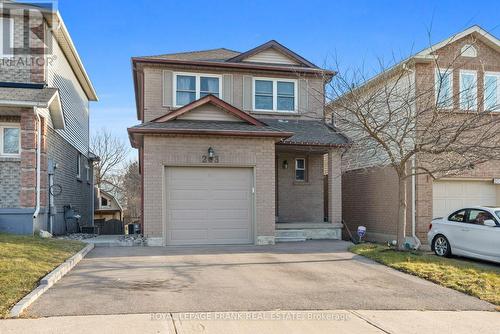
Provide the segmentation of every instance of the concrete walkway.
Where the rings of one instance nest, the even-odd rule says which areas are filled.
[[[165,313],[114,315],[72,316],[31,319],[0,320],[0,333],[32,334],[65,333],[77,334],[82,333],[115,333],[119,334],[134,333],[154,333],[187,334],[201,333],[212,334],[227,334],[231,333],[248,334],[284,333],[288,334],[345,333],[424,333],[428,334],[437,333],[443,334],[450,333],[459,334],[464,333],[500,334],[500,312],[472,311],[352,311],[338,310],[336,311],[292,311],[189,313]]]

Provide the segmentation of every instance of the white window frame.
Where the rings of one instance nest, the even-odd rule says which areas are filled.
[[[253,77],[252,84],[252,111],[262,112],[293,113],[298,113],[298,80],[294,79],[279,78],[261,77]],[[257,80],[268,81],[272,81],[273,85],[273,110],[263,109],[257,109],[255,106],[256,95],[255,84]],[[277,82],[287,82],[294,83],[294,110],[278,110],[277,107],[277,96],[278,98],[277,89]]]
[[[81,158],[82,154],[78,152],[77,155],[77,170],[76,175],[77,179],[81,179]]]
[[[101,196],[100,203],[99,203],[102,209],[103,208],[111,208],[111,200],[105,196]],[[105,199],[107,201],[107,205],[102,205],[102,199]]]
[[[473,70],[465,70],[461,69],[459,72],[459,104],[460,110],[469,111],[477,111],[478,107],[478,88],[477,75],[477,71]],[[463,95],[462,88],[462,74],[474,75],[475,85],[475,91],[476,89],[475,96],[475,100],[474,105],[469,108],[465,108],[462,104],[462,93]]]
[[[497,72],[485,71],[483,81],[483,108],[485,111],[500,112],[500,72]],[[497,93],[496,91],[497,97],[497,103],[496,108],[492,109],[486,109],[486,105],[485,107],[486,101],[486,88],[485,90],[486,84],[486,77],[489,76],[493,76],[497,78],[497,88],[496,86]]]
[[[20,157],[21,155],[21,127],[19,123],[0,123],[0,156],[5,157]],[[4,129],[6,128],[17,128],[19,131],[19,153],[5,153],[4,150],[4,142],[3,144],[4,136]]]
[[[306,182],[307,176],[306,158],[298,157],[300,158],[295,158],[295,163],[294,176],[294,180],[298,182]],[[304,178],[303,180],[297,179],[297,173],[296,175],[297,170],[301,170],[304,171]],[[303,168],[298,168],[298,161],[301,160],[303,161]]]
[[[11,50],[13,51],[14,45],[14,18],[10,17],[0,17],[0,27],[3,27],[3,20],[9,20],[9,28],[10,30],[9,35],[10,37],[10,41],[9,45]],[[13,52],[9,53],[4,52],[3,48],[3,44],[0,44],[0,56],[13,56]],[[0,30],[0,36],[3,36],[3,30]]]
[[[86,172],[86,181],[89,182],[90,182],[90,167],[88,163],[87,162],[85,166]]]
[[[200,81],[200,77],[219,78],[219,98],[222,99],[222,75],[202,73],[186,72],[173,72],[173,91],[172,95],[173,101],[173,106],[180,109],[183,105],[177,105],[177,76],[190,76],[195,77],[195,100],[198,100],[200,97],[201,86]]]
[[[435,102],[437,107],[441,109],[453,109],[454,102],[453,91],[453,70],[449,69],[436,68],[435,73],[434,87],[435,93]],[[451,79],[450,82],[451,100],[451,104],[449,105],[444,106],[440,106],[438,98],[438,90],[440,81],[443,74],[450,75]]]

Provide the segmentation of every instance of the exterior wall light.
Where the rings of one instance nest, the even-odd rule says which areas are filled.
[[[211,159],[213,159],[215,155],[214,149],[211,147],[209,147],[208,150],[208,157]]]
[[[288,161],[286,160],[284,160],[282,166],[283,169],[288,169]]]

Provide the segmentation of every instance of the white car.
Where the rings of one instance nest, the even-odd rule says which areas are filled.
[[[429,227],[428,238],[431,248],[437,256],[444,256],[448,257],[454,255],[480,259],[500,263],[500,207],[493,207],[480,206],[455,210],[447,216],[433,219]]]

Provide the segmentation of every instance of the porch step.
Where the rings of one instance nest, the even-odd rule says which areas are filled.
[[[275,233],[275,242],[297,242],[304,241],[306,240],[306,236],[303,230],[294,230],[289,229],[285,230],[276,230]]]

